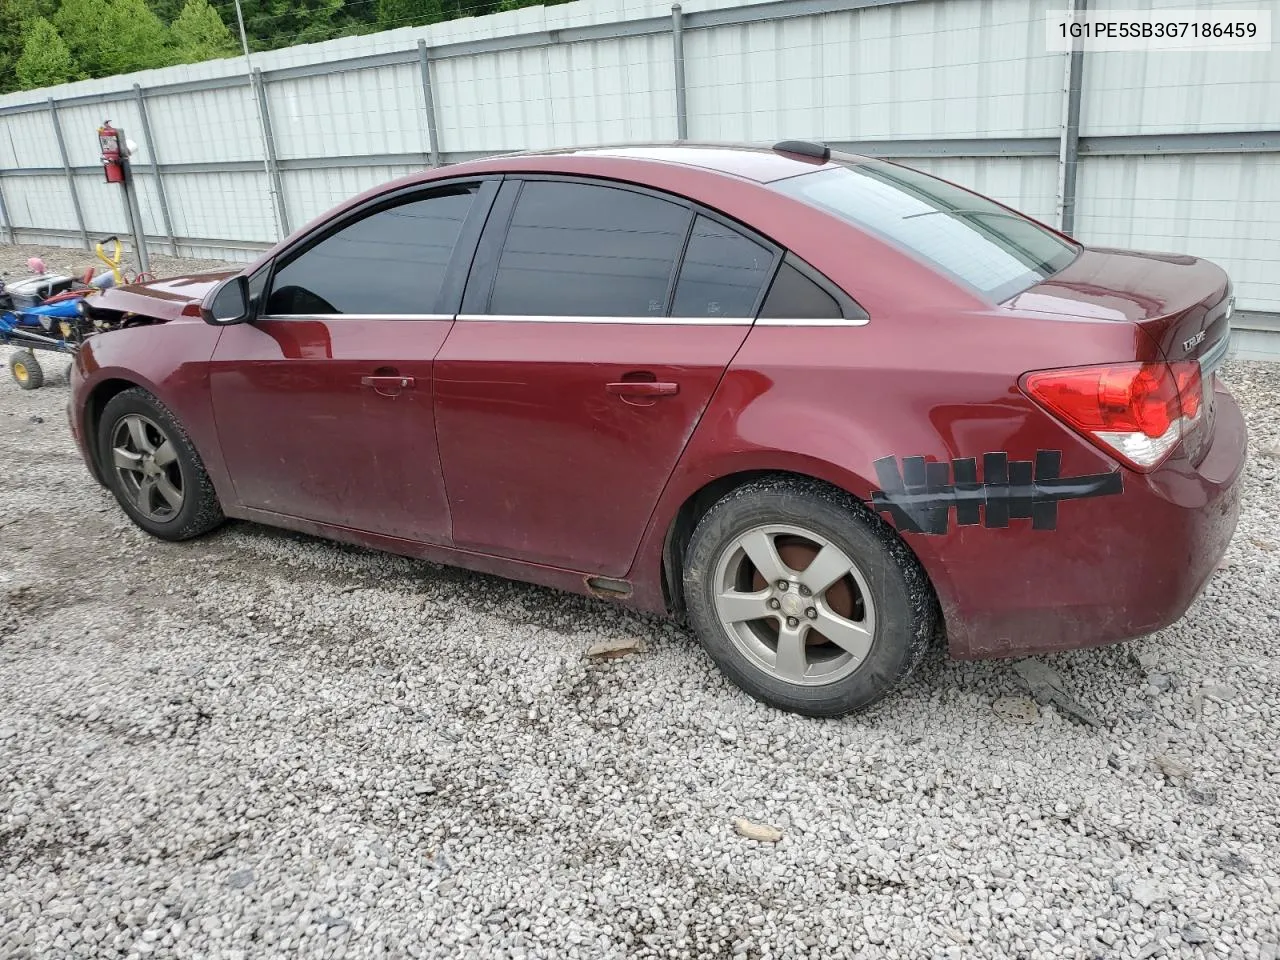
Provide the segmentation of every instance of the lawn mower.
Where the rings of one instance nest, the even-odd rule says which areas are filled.
[[[73,354],[85,338],[108,327],[101,318],[94,318],[85,305],[86,298],[106,288],[124,282],[125,278],[120,268],[122,247],[117,237],[109,237],[95,245],[98,257],[109,269],[95,276],[91,266],[80,279],[43,272],[10,284],[0,281],[0,344],[18,347],[10,356],[9,367],[14,379],[22,389],[32,390],[44,385],[44,372],[36,355],[37,351]],[[115,242],[111,256],[104,251],[104,245]],[[147,278],[139,275],[131,278],[130,283]]]

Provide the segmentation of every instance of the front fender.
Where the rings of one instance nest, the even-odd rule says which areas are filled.
[[[221,334],[221,328],[180,319],[169,323],[135,327],[99,334],[88,339],[77,353],[70,413],[91,457],[96,444],[96,424],[92,421],[104,391],[112,394],[130,385],[141,387],[155,396],[177,417],[200,456],[223,505],[233,502],[233,488],[222,458],[216,434],[209,385],[209,362]]]

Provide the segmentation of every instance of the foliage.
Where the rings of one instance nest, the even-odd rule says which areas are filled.
[[[53,22],[79,67],[90,76],[106,76],[168,65],[174,62],[170,50],[168,30],[144,0],[62,0]]]
[[[22,53],[29,23],[38,17],[50,18],[57,9],[57,0],[0,0],[0,94],[20,88],[16,73],[16,65]]]
[[[109,17],[105,26],[113,40],[112,53],[108,60],[108,73],[113,74],[165,66],[174,63],[169,47],[169,30],[144,0],[109,0]]]
[[[234,0],[0,0],[0,92],[48,85],[84,77],[99,77],[238,54],[239,47]],[[257,51],[398,27],[414,26],[567,0],[240,0],[250,49]]]
[[[174,47],[174,60],[183,63],[193,63],[215,58],[232,56],[239,52],[239,48],[230,30],[207,0],[187,0],[171,26],[171,36]]]
[[[24,88],[32,88],[64,83],[77,78],[76,68],[69,49],[50,22],[41,16],[27,21],[21,53],[16,62],[15,69],[17,81]]]
[[[314,43],[344,34],[342,19],[339,14],[344,4],[343,0],[240,0],[251,49],[258,50],[303,43]],[[226,16],[229,23],[235,23],[234,7],[228,2]]]
[[[380,27],[387,29],[436,23],[445,20],[444,0],[377,0],[377,22]]]

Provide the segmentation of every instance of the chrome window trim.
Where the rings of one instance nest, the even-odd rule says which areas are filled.
[[[850,318],[782,319],[776,318],[764,319],[713,317],[637,317],[553,316],[461,314],[456,318],[460,321],[611,324],[723,326],[844,327],[864,326],[869,322],[869,318]]]
[[[284,321],[295,320],[313,321],[360,320],[411,321],[431,320],[452,321],[455,317],[451,314],[374,314],[338,313],[336,314],[289,314],[283,315],[265,314],[258,317],[259,320],[280,320]]]
[[[857,327],[866,325],[870,318],[764,318],[754,319],[747,317],[586,316],[494,315],[480,314],[460,314],[455,317],[449,314],[370,314],[342,313],[338,314],[307,314],[261,315],[258,320],[297,321],[331,321],[354,320],[391,321],[478,321],[534,323],[636,324],[645,325],[732,326],[811,327]]]
[[[814,318],[810,319],[796,318],[760,318],[756,320],[756,326],[789,327],[858,327],[868,325],[869,317],[865,317],[839,318]]]
[[[531,315],[461,314],[456,318],[460,321],[475,321],[537,323],[631,324],[644,325],[677,325],[752,326],[753,318],[721,317],[621,316],[617,317],[591,316]]]

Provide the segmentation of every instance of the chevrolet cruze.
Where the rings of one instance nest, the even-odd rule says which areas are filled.
[[[87,339],[76,359],[70,421],[89,469],[140,527],[165,540],[193,538],[231,516],[576,591],[686,618],[709,655],[747,693],[782,708],[815,715],[839,715],[874,703],[907,677],[936,637],[957,657],[1011,656],[1112,642],[1149,633],[1179,619],[1212,573],[1236,525],[1246,432],[1239,409],[1214,374],[1226,353],[1232,293],[1224,271],[1196,257],[1090,248],[996,202],[905,167],[792,141],[771,149],[685,146],[603,148],[485,159],[424,172],[365,193],[298,231],[242,270],[120,287],[86,302],[102,333]]]

